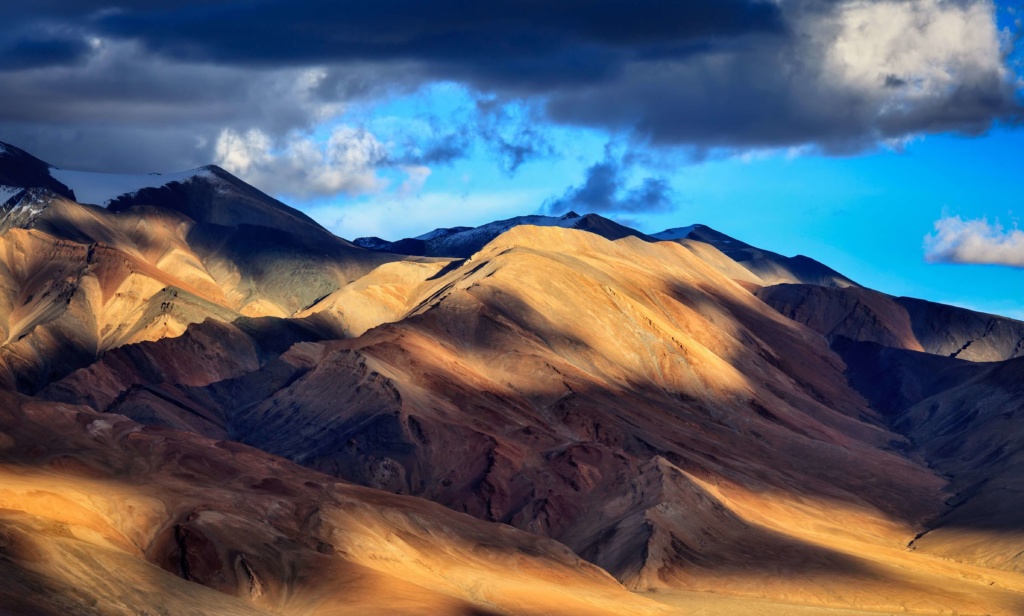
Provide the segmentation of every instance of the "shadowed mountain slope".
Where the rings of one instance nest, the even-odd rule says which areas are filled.
[[[0,142],[0,206],[17,196],[25,189],[34,188],[41,188],[68,199],[74,200],[75,196],[71,189],[51,176],[50,172],[51,166],[47,163],[12,145]]]
[[[802,255],[788,257],[752,246],[706,226],[697,224],[687,228],[685,238],[710,244],[760,278],[767,285],[786,283],[801,283],[835,288],[858,287],[856,283],[820,262]]]
[[[500,521],[557,539],[633,588],[682,588],[794,599],[809,603],[934,612],[948,605],[1014,614],[1019,580],[1009,573],[990,574],[907,552],[904,546],[945,510],[942,478],[900,452],[912,447],[848,387],[843,364],[822,337],[778,314],[719,271],[724,262],[707,248],[627,238],[614,243],[579,231],[521,226],[502,235],[470,259],[448,265],[388,264],[309,310],[306,320],[322,330],[328,322],[359,336],[350,340],[299,343],[254,371],[243,365],[236,376],[195,380],[162,373],[158,396],[140,392],[145,371],[125,369],[126,348],[50,387],[44,395],[58,400],[90,399],[96,408],[229,437],[355,482],[393,492],[422,496],[482,519]],[[181,354],[158,351],[172,340],[147,346],[147,362]],[[361,313],[362,320],[344,316],[346,307]]]
[[[401,257],[363,250],[337,238],[298,213],[231,179],[211,172],[214,179],[231,190],[194,178],[163,187],[180,207],[140,205],[117,210],[76,203],[45,188],[27,188],[8,200],[0,212],[0,383],[29,393],[123,344],[180,335],[188,324],[212,318],[230,322],[243,315],[288,317],[382,264]],[[198,222],[182,212],[205,213],[211,222]],[[0,159],[0,169],[17,170]],[[144,197],[145,190],[131,195],[136,201]]]
[[[0,613],[37,615],[94,614],[358,614],[386,612],[408,614],[658,614],[668,611],[626,592],[611,577],[551,540],[461,515],[424,500],[390,495],[344,483],[243,446],[137,424],[119,416],[0,392]]]
[[[996,361],[1014,358],[1024,353],[1024,322],[1002,317],[917,299],[889,296],[869,289],[850,287],[841,289],[807,285],[782,284],[758,290],[756,295],[783,314],[827,336],[841,336],[854,340],[878,343],[883,346],[920,351],[974,361]]]
[[[610,240],[616,240],[626,237],[635,237],[648,242],[690,240],[712,245],[752,274],[759,285],[771,285],[783,283],[804,283],[834,287],[858,286],[854,282],[823,264],[804,256],[787,257],[749,245],[701,224],[671,229],[648,235],[595,214],[578,215],[573,211],[560,217],[536,215],[519,217],[490,223],[477,227],[439,228],[415,238],[408,238],[392,242],[373,237],[356,239],[355,243],[370,250],[412,255],[466,258],[478,251],[501,234],[517,226],[525,225],[576,229],[589,232]]]
[[[298,212],[213,167],[160,176],[113,176],[58,170],[16,151],[5,169],[28,180],[4,190],[0,237],[0,613],[326,614],[331,613],[510,614],[676,614],[623,588],[681,601],[697,590],[788,604],[886,613],[1019,615],[1024,612],[1024,588],[1018,519],[1020,361],[1017,322],[869,291],[815,261],[763,251],[697,224],[647,236],[598,216],[522,217],[479,227],[444,229],[405,241],[414,258],[348,244]]]
[[[925,531],[912,544],[912,548],[954,560],[992,568],[1024,572],[1019,543],[1024,527],[1019,511],[1024,504],[1022,479],[1024,448],[1020,445],[1021,417],[1024,410],[1024,360],[1018,359],[993,363],[979,363],[837,337],[832,346],[845,360],[851,384],[868,397],[874,407],[885,413],[892,428],[908,437],[912,445],[907,454],[919,457],[951,480],[948,487],[951,509],[929,523]]]

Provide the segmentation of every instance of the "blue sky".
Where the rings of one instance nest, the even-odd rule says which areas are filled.
[[[750,243],[788,255],[805,254],[822,261],[864,285],[895,295],[919,297],[1024,319],[1024,270],[1003,266],[925,262],[924,240],[940,217],[958,215],[966,219],[986,218],[1012,228],[1024,212],[1023,131],[1002,125],[985,134],[971,137],[943,134],[915,137],[898,148],[882,146],[851,156],[829,156],[798,150],[752,151],[700,158],[685,148],[653,151],[630,143],[629,138],[591,129],[548,127],[544,133],[553,151],[509,171],[488,148],[478,145],[469,157],[430,167],[430,175],[411,193],[394,189],[403,181],[401,172],[380,171],[392,188],[377,194],[303,200],[282,196],[346,238],[370,234],[392,239],[417,235],[438,226],[477,225],[496,219],[541,211],[545,203],[583,182],[587,167],[603,159],[607,143],[621,154],[633,151],[647,156],[628,170],[633,184],[650,175],[664,176],[671,182],[673,207],[667,211],[621,214],[601,212],[647,232],[695,223],[706,224]],[[431,119],[457,131],[460,112],[470,102],[465,90],[447,84],[416,95],[402,97],[340,117],[337,122],[360,124],[382,139],[414,137]],[[325,139],[330,127],[324,126],[318,138]]]
[[[429,4],[388,0],[227,2],[115,3],[106,0],[55,0],[45,6],[22,2],[0,36],[0,137],[64,169],[133,173],[187,169],[212,162],[305,211],[344,238],[375,235],[390,239],[417,235],[439,226],[467,225],[563,207],[598,212],[649,232],[699,222],[766,249],[815,257],[871,288],[1024,317],[1019,291],[1024,257],[1024,231],[1019,230],[1021,132],[1012,125],[1024,121],[1024,83],[1019,46],[1022,6],[990,0],[724,0],[487,1],[467,9],[463,0],[434,0]]]

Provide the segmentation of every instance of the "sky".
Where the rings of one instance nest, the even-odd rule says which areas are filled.
[[[1024,207],[1022,54],[1016,47],[1024,5],[978,0],[566,0],[417,1],[413,0],[253,0],[173,1],[41,0],[6,8],[0,39],[0,141],[11,142],[62,168],[110,172],[175,171],[213,162],[309,214],[340,236],[398,239],[444,226],[471,225],[531,213],[596,212],[648,232],[700,222],[762,248],[814,257],[870,288],[1024,318],[1024,232],[1016,229]]]

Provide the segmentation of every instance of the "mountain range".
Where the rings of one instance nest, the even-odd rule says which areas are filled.
[[[1024,598],[1020,400],[1024,322],[867,289],[820,262],[765,251],[700,224],[646,234],[595,214],[519,217],[475,227],[443,228],[398,241],[338,238],[313,220],[215,166],[167,175],[123,176],[60,170],[9,144],[0,146],[0,489],[0,613],[27,614],[687,614],[1023,614]]]

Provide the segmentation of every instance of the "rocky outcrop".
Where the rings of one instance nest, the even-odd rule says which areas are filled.
[[[933,354],[975,361],[998,361],[1015,358],[1024,353],[1024,322],[1002,317],[917,299],[890,296],[864,288],[826,288],[814,285],[781,284],[757,290],[757,296],[784,315],[808,326],[826,336],[876,343],[882,346],[927,352]]]

